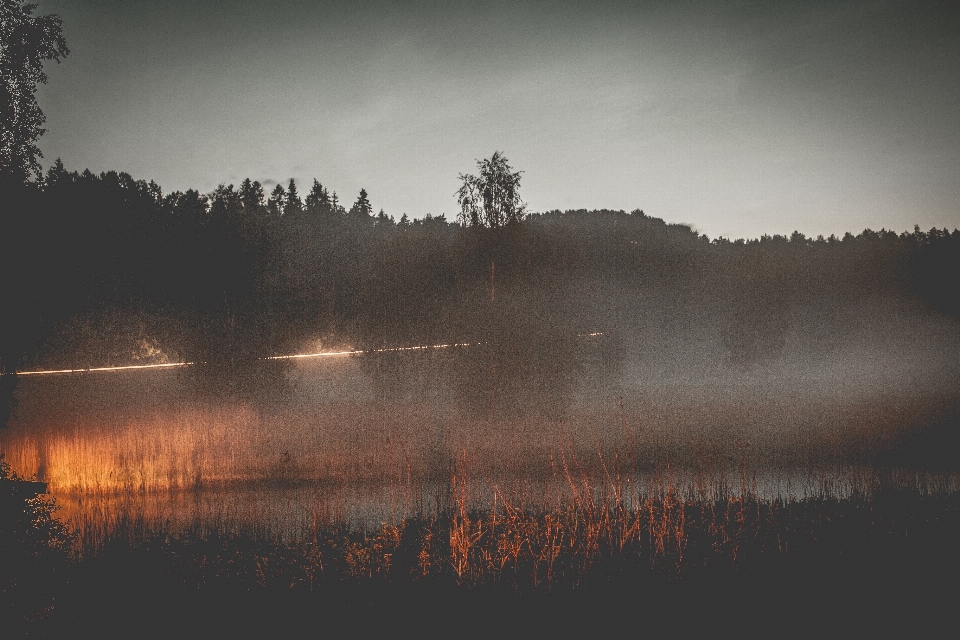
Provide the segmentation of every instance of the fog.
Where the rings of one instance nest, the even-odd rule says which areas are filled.
[[[332,486],[444,482],[461,457],[477,477],[499,484],[554,477],[562,460],[595,473],[615,464],[636,470],[705,468],[795,469],[826,464],[876,463],[925,434],[954,425],[960,403],[960,334],[957,320],[931,311],[911,300],[886,297],[847,305],[826,325],[822,313],[792,310],[780,354],[747,362],[734,360],[724,339],[724,324],[702,312],[683,320],[653,299],[626,304],[638,313],[602,332],[582,332],[553,340],[549,331],[504,330],[484,341],[418,350],[369,352],[291,360],[280,370],[272,363],[254,363],[240,386],[212,391],[200,384],[192,368],[24,376],[18,390],[19,406],[12,427],[0,433],[0,444],[14,467],[63,491],[161,490],[241,482],[320,483]],[[273,367],[267,385],[257,386],[257,367]]]
[[[230,487],[315,488],[317,499],[365,486],[385,500],[399,487],[439,506],[455,472],[475,479],[479,492],[585,474],[594,484],[612,473],[632,478],[669,472],[679,484],[704,486],[764,477],[770,496],[786,478],[807,477],[784,491],[817,492],[829,476],[849,489],[848,468],[955,469],[960,380],[960,231],[865,232],[840,238],[764,237],[755,241],[711,240],[686,226],[667,224],[640,211],[557,211],[523,216],[498,226],[428,217],[411,221],[374,213],[364,191],[348,211],[317,181],[303,201],[292,181],[265,200],[261,184],[248,180],[204,196],[194,192],[168,194],[123,174],[81,175],[59,168],[48,176],[23,218],[20,261],[36,286],[11,292],[21,332],[9,335],[6,363],[17,361],[15,416],[0,434],[0,446],[15,471],[47,481],[54,493],[74,495],[226,490]],[[25,375],[32,371],[190,362],[177,368]],[[84,245],[70,243],[71,233],[87,230]],[[83,203],[84,230],[71,207]]]

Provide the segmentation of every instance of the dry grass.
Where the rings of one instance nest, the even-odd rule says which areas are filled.
[[[890,523],[863,520],[858,504],[873,512],[877,495],[900,490],[919,497],[957,495],[956,478],[941,478],[939,486],[916,474],[851,470],[842,483],[820,477],[819,492],[805,497],[766,499],[757,493],[757,477],[746,468],[732,469],[704,461],[694,472],[668,467],[643,475],[625,463],[621,451],[608,456],[597,449],[589,466],[571,446],[556,448],[549,480],[538,483],[495,482],[472,473],[470,452],[462,450],[453,465],[439,510],[427,511],[421,496],[440,493],[436,487],[416,486],[404,456],[391,444],[385,455],[403,462],[383,471],[390,481],[378,489],[380,523],[345,517],[357,496],[309,487],[312,503],[289,494],[305,488],[279,486],[268,496],[237,497],[238,488],[227,488],[222,492],[186,492],[151,510],[149,493],[134,492],[118,503],[86,495],[87,504],[71,512],[80,556],[94,556],[119,538],[132,545],[144,540],[188,535],[197,540],[223,539],[254,534],[284,548],[295,549],[296,567],[269,568],[274,561],[262,548],[248,560],[265,582],[293,571],[293,580],[374,578],[451,579],[458,585],[513,584],[517,588],[550,590],[559,584],[576,585],[598,565],[653,568],[679,575],[706,565],[735,567],[758,554],[782,554],[816,537],[821,518],[846,518],[867,537]]]

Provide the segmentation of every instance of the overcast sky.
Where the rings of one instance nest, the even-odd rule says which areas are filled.
[[[688,224],[711,236],[748,237],[799,230],[810,235],[889,228],[960,227],[960,13],[945,2],[458,2],[416,3],[38,0],[37,14],[59,13],[71,53],[61,65],[48,64],[49,83],[37,93],[49,130],[40,143],[47,165],[60,156],[69,170],[122,170],[171,190],[210,190],[220,183],[238,183],[248,176],[268,184],[296,178],[303,194],[315,177],[349,205],[364,186],[375,208],[393,215],[456,214],[457,173],[475,171],[475,161],[500,149],[523,175],[521,193],[532,211],[577,208],[643,209],[650,215]]]

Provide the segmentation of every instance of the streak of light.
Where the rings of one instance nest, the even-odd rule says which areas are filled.
[[[269,360],[296,359],[322,357],[352,355],[357,355],[367,353],[377,353],[407,351],[436,349],[463,346],[470,346],[471,343],[451,343],[447,344],[418,346],[359,350],[295,354],[278,356],[271,356],[262,359]]]
[[[444,344],[360,350],[338,351],[292,354],[259,358],[263,360],[280,360],[359,355],[366,353],[378,353],[423,350],[479,345],[482,343],[449,343]],[[196,362],[178,362],[172,363],[81,368],[53,370],[16,371],[18,376],[81,373],[109,372],[116,371],[194,366]],[[601,331],[587,334],[577,334],[581,336],[595,336],[602,335]]]
[[[327,352],[309,353],[295,354],[276,356],[270,356],[262,359],[269,360],[295,359],[338,356],[353,355],[364,352],[360,351],[338,351],[336,352]]]
[[[179,362],[175,363],[171,363],[140,365],[135,365],[104,367],[79,368],[73,369],[49,370],[18,371],[16,375],[33,375],[100,372],[115,371],[138,369],[167,368],[189,366],[196,363],[191,362]]]

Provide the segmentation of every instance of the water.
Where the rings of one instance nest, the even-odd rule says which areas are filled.
[[[545,411],[529,396],[530,411],[486,414],[458,403],[456,391],[425,361],[383,383],[383,373],[354,357],[333,361],[296,363],[288,373],[288,390],[264,402],[254,398],[213,399],[197,395],[182,372],[159,370],[24,378],[18,390],[19,414],[12,428],[0,434],[0,448],[17,473],[45,481],[62,507],[60,516],[76,524],[107,522],[126,515],[174,528],[197,523],[222,527],[260,526],[290,537],[308,536],[317,526],[340,523],[368,529],[416,516],[435,517],[450,508],[455,476],[470,507],[488,511],[504,501],[540,512],[588,495],[600,505],[620,501],[629,508],[668,490],[686,499],[715,499],[747,493],[765,500],[866,495],[882,483],[934,493],[958,491],[958,474],[916,469],[879,469],[842,461],[848,445],[879,446],[906,428],[886,405],[810,404],[785,394],[771,394],[763,375],[740,379],[739,388],[754,384],[754,393],[732,397],[728,388],[709,384],[652,387],[622,381],[591,386],[588,380],[569,390],[561,411]]]

